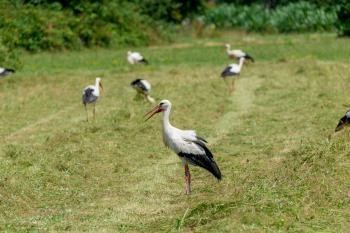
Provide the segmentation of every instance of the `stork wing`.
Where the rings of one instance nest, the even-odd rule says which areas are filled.
[[[344,128],[345,125],[348,124],[349,124],[349,120],[347,116],[348,115],[344,115],[339,121],[335,129],[335,132],[339,131]]]
[[[235,64],[232,64],[230,65],[223,70],[221,74],[221,77],[224,78],[228,76],[238,75],[237,74],[239,73],[238,68],[239,67]]]
[[[133,59],[137,60],[135,61],[139,61],[143,60],[143,56],[139,53],[137,52],[133,52],[135,53],[131,53],[133,54],[131,55]]]
[[[220,180],[221,178],[221,172],[218,166],[214,160],[211,152],[206,146],[204,142],[200,139],[193,141],[188,140],[184,139],[188,143],[187,146],[188,150],[179,152],[178,155],[183,158],[192,165],[199,166],[205,169],[215,176],[216,178]]]
[[[233,50],[233,53],[236,57],[241,58],[239,57],[243,57],[247,54],[245,53],[241,50]]]

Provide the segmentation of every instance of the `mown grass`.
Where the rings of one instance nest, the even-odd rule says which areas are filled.
[[[10,232],[177,232],[347,232],[350,226],[350,179],[349,130],[333,133],[338,120],[350,105],[348,101],[350,45],[347,39],[337,39],[331,34],[284,35],[247,35],[231,33],[214,39],[184,40],[172,46],[139,48],[151,62],[149,66],[130,67],[125,60],[126,51],[113,51],[103,50],[25,55],[23,71],[0,81],[1,108],[0,123],[1,146],[0,167],[0,230]],[[153,97],[171,100],[173,104],[172,123],[179,128],[192,128],[207,139],[224,176],[220,183],[203,170],[192,167],[193,194],[184,196],[183,169],[177,157],[162,145],[160,118],[144,123],[142,115],[153,106],[134,99],[135,93],[128,85],[136,77],[146,78],[153,84]],[[230,42],[248,51],[255,57],[257,63],[245,65],[234,94],[230,96],[218,74],[230,62],[224,53],[223,42]],[[86,124],[84,110],[80,102],[82,87],[93,82],[96,75],[103,78],[105,91],[97,107],[97,120]]]

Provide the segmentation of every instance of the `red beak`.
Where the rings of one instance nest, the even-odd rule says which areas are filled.
[[[158,106],[157,106],[150,111],[145,114],[145,117],[147,117],[145,121],[149,120],[149,119],[155,115],[157,113],[162,112],[162,109]]]

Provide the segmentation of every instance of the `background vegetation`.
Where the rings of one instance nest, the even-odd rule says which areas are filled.
[[[227,33],[221,38],[179,39],[178,43],[166,46],[137,47],[151,61],[149,66],[130,67],[125,59],[126,49],[94,49],[56,53],[23,54],[23,70],[0,81],[0,232],[230,232],[234,229],[239,232],[347,232],[349,228],[350,210],[350,158],[349,129],[334,134],[334,129],[339,119],[348,108],[350,42],[345,38],[334,39],[334,34],[268,35],[237,33]],[[142,116],[154,106],[135,98],[135,92],[128,84],[139,76],[151,81],[153,96],[158,100],[166,98],[173,102],[171,122],[179,128],[194,129],[207,140],[223,173],[223,180],[218,183],[208,172],[191,166],[193,181],[193,193],[189,196],[184,195],[183,167],[175,154],[164,147],[161,136],[160,115],[145,123]],[[240,77],[236,82],[236,92],[228,96],[226,85],[218,76],[229,61],[222,44],[231,42],[253,55],[257,62],[246,64]],[[81,92],[83,87],[94,82],[95,76],[101,76],[105,88],[97,107],[97,120],[86,124],[85,112],[81,102]]]
[[[343,0],[332,1],[322,0],[315,0],[306,2],[300,1],[247,1],[244,6],[242,1],[237,0],[227,1],[214,1],[197,0],[193,1],[175,0],[134,0],[130,1],[122,0],[67,1],[47,0],[1,0],[0,5],[0,15],[1,47],[6,47],[9,52],[18,48],[33,52],[48,50],[80,49],[86,47],[106,47],[121,48],[127,46],[140,46],[158,43],[171,40],[175,34],[182,31],[184,25],[190,25],[196,30],[203,30],[206,26],[218,30],[228,28],[239,28],[248,31],[273,32],[283,32],[333,31],[337,28],[340,34],[345,35],[349,34],[350,8],[348,2]],[[197,36],[203,33],[196,33]]]

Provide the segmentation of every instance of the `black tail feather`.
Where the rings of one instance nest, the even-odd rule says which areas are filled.
[[[250,60],[253,62],[255,62],[254,58],[252,57],[248,54],[246,54],[245,57],[245,59]]]
[[[147,61],[144,57],[140,62],[147,65],[149,64],[148,59]]]
[[[335,129],[335,132],[342,130],[344,127],[346,125],[350,123],[349,120],[346,115],[342,117],[339,121]]]
[[[223,179],[222,178],[222,175],[220,170],[218,166],[214,160],[213,157],[212,153],[210,151],[203,142],[199,141],[195,141],[194,143],[195,143],[202,148],[205,152],[205,154],[193,154],[180,152],[178,155],[181,157],[185,157],[187,161],[188,161],[193,165],[199,166],[207,170],[219,180]]]
[[[226,76],[230,76],[237,75],[235,73],[231,72],[231,67],[229,66],[227,67],[222,71],[221,76],[223,78],[228,77]]]

